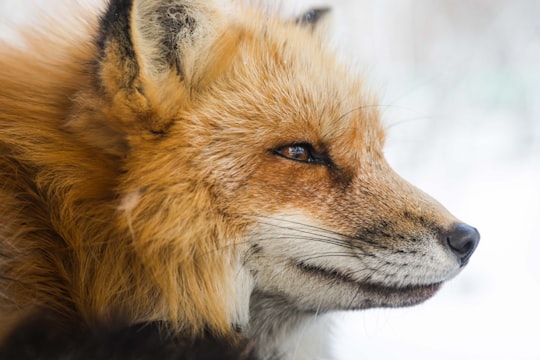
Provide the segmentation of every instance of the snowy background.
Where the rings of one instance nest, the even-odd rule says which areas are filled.
[[[540,9],[540,0],[328,0],[324,2],[305,0],[304,4],[328,4],[333,7],[337,39],[344,51],[362,70],[372,91],[379,95],[385,122],[389,129],[387,158],[400,174],[436,198],[461,219],[477,227],[482,235],[480,246],[463,273],[445,286],[435,298],[418,307],[397,310],[381,309],[335,315],[338,324],[333,328],[334,350],[340,360],[373,359],[454,359],[467,360],[540,359]],[[32,22],[36,3],[50,5],[61,1],[30,1],[0,0],[0,37],[12,36],[6,28],[6,19]]]
[[[339,359],[540,359],[540,4],[538,0],[365,0],[357,1],[335,0],[336,17],[345,47],[367,75],[374,91],[380,94],[384,119],[389,128],[387,158],[400,174],[439,200],[457,216],[480,229],[482,240],[468,267],[433,299],[418,307],[396,310],[373,310],[339,316],[339,325],[335,331]]]

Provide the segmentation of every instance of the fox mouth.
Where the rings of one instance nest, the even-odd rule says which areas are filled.
[[[346,310],[358,310],[377,307],[402,307],[415,305],[421,303],[430,298],[441,288],[443,282],[437,282],[429,284],[410,285],[400,286],[392,286],[359,281],[354,279],[349,275],[336,270],[330,270],[320,267],[303,263],[295,263],[296,267],[301,271],[309,276],[313,276],[327,280],[332,285],[345,284],[356,288],[356,301],[352,301],[350,305]]]

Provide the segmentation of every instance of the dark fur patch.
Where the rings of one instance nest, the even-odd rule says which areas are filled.
[[[192,37],[196,27],[196,22],[194,18],[190,16],[185,5],[176,4],[161,7],[157,11],[158,24],[164,28],[163,33],[166,35],[161,39],[157,40],[161,42],[162,47],[165,52],[165,63],[176,69],[177,73],[182,77],[182,67],[180,58],[181,56],[178,46],[179,37],[184,38],[190,38]]]
[[[79,327],[66,328],[58,325],[48,316],[38,316],[29,319],[17,328],[0,348],[0,359],[21,360],[32,360],[36,359],[47,360],[93,360],[97,359],[110,360],[136,359],[141,360],[208,360],[212,359],[235,360],[256,360],[254,353],[255,347],[247,341],[240,341],[236,343],[223,339],[208,336],[194,341],[182,340],[165,335],[162,324],[152,323],[138,325],[115,330],[92,331]]]
[[[131,87],[139,72],[139,67],[136,60],[136,56],[131,36],[130,16],[133,4],[131,0],[111,0],[105,12],[101,18],[97,43],[100,53],[100,57],[98,63],[105,60],[107,53],[107,49],[114,47],[118,53],[116,58],[123,63],[117,63],[118,67],[123,69],[125,75],[123,78],[124,82],[123,87]]]

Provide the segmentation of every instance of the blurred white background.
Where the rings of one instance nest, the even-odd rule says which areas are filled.
[[[389,129],[387,157],[400,174],[438,199],[457,216],[478,228],[482,235],[482,240],[468,267],[433,299],[418,307],[397,310],[381,309],[335,315],[338,325],[333,329],[334,349],[338,359],[461,359],[540,359],[540,154],[540,0],[336,0],[318,1],[304,0],[304,4],[328,4],[333,7],[337,38],[347,56],[355,62],[366,76],[366,84],[379,96],[385,122]],[[5,19],[34,22],[36,2],[49,6],[63,1],[30,1],[0,0],[0,37],[10,36]]]
[[[364,71],[373,90],[380,95],[384,119],[389,128],[386,156],[400,174],[439,200],[457,216],[480,229],[482,240],[468,267],[433,299],[418,307],[395,310],[375,310],[339,315],[335,347],[339,359],[540,359],[540,2],[533,0],[363,0],[357,1],[335,0],[336,17],[344,47]]]

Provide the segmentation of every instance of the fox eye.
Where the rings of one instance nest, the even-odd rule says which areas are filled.
[[[278,150],[279,154],[289,159],[294,160],[305,162],[312,162],[312,156],[309,150],[306,146],[302,145],[290,145],[292,146],[287,146]]]
[[[283,157],[287,159],[296,161],[301,162],[313,164],[323,164],[327,165],[329,162],[328,156],[324,154],[317,153],[310,144],[290,144],[292,145],[287,145],[274,150],[274,154]]]

